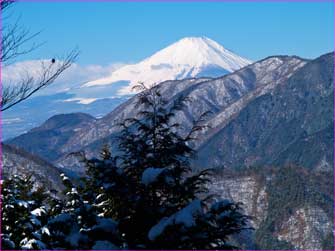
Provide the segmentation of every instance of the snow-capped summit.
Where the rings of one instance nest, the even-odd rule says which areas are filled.
[[[236,70],[252,62],[237,55],[226,49],[222,46],[216,42],[206,37],[188,37],[182,39],[160,51],[156,53],[152,56],[144,60],[143,63],[152,64],[152,65],[164,62],[168,64],[176,66],[181,65],[187,65],[195,67],[203,67],[204,65],[215,64],[222,67],[226,70],[231,72]]]
[[[216,77],[239,69],[251,63],[252,62],[235,54],[214,41],[206,37],[186,37],[159,51],[151,56],[136,64],[127,65],[113,72],[110,76],[89,82],[83,85],[83,87],[89,87],[107,85],[122,81],[130,83],[127,86],[120,89],[119,94],[128,94],[132,92],[132,87],[142,81],[147,86],[159,83],[166,80],[171,80],[205,76],[208,77]]]

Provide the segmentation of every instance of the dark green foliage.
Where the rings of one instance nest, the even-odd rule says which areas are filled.
[[[139,104],[142,108],[135,118],[128,119],[120,124],[122,130],[119,139],[119,153],[118,157],[113,157],[106,147],[102,150],[101,159],[83,160],[87,163],[89,176],[86,181],[87,187],[85,196],[94,200],[95,208],[105,217],[111,217],[119,222],[119,231],[129,249],[155,249],[170,248],[174,249],[213,248],[233,248],[228,243],[229,236],[240,231],[245,228],[248,217],[242,214],[238,205],[231,203],[210,208],[214,198],[207,195],[206,184],[209,180],[210,170],[205,170],[198,173],[192,173],[189,161],[194,154],[193,149],[189,146],[196,132],[203,128],[202,123],[204,115],[199,119],[188,135],[181,137],[177,132],[179,125],[175,120],[176,114],[188,100],[182,97],[172,105],[168,107],[166,102],[161,96],[158,88],[154,87],[139,94]],[[176,220],[181,211],[194,210],[191,205],[196,202],[201,203],[196,214],[190,227],[184,222]],[[149,233],[163,221],[166,225],[159,235],[151,238]]]
[[[110,218],[99,215],[99,207],[93,202],[97,199],[90,197],[90,198],[86,195],[96,193],[93,191],[89,191],[88,188],[93,186],[88,186],[74,185],[66,175],[62,174],[63,181],[66,188],[64,191],[64,195],[65,199],[57,205],[58,212],[49,218],[48,225],[51,234],[48,241],[49,245],[52,249],[92,249],[97,241],[104,240],[112,241],[115,243],[120,244],[120,239],[116,230],[117,224],[115,221]]]
[[[2,219],[1,223],[2,231],[2,249],[21,249],[21,247],[30,247],[33,249],[42,249],[46,247],[42,240],[47,236],[47,232],[43,227],[47,222],[48,218],[47,214],[48,210],[46,206],[48,196],[43,189],[33,189],[33,182],[30,177],[22,178],[15,176],[4,181],[2,185],[1,201],[2,207]]]

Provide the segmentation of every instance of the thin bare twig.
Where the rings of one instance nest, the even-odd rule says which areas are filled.
[[[3,91],[1,99],[1,111],[4,111],[25,100],[31,96],[38,91],[48,86],[54,82],[64,71],[70,67],[79,55],[79,50],[75,49],[68,54],[64,60],[60,60],[60,65],[56,65],[55,62],[50,61],[50,63],[46,66],[44,63],[42,66],[42,72],[38,78],[36,78],[29,76],[25,79],[22,80],[19,84],[15,85],[9,85],[3,88]]]
[[[28,72],[18,83],[5,86],[2,89],[2,94],[0,102],[2,112],[25,100],[38,91],[50,85],[67,69],[72,65],[78,56],[79,51],[75,48],[62,59],[57,59],[57,64],[55,59],[50,60],[49,64],[42,63],[42,70],[39,76],[34,77]],[[40,32],[32,33],[27,29],[19,24],[18,20],[13,24],[5,24],[1,29],[2,36],[1,45],[1,53],[0,58],[2,66],[7,66],[15,62],[15,61],[19,56],[27,54],[38,48],[41,44],[32,43],[30,46],[25,46],[41,33]],[[8,9],[15,1],[11,0],[2,0],[0,3],[0,9],[2,13]]]

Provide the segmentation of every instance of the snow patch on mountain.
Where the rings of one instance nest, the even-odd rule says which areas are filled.
[[[127,65],[115,71],[109,76],[85,83],[82,87],[92,87],[108,85],[121,81],[127,81],[130,83],[118,91],[120,95],[133,93],[133,87],[141,81],[147,86],[157,84],[166,80],[175,80],[203,76],[207,74],[211,77],[218,75],[223,75],[226,73],[232,72],[252,63],[251,61],[241,57],[228,50],[216,42],[206,37],[188,37],[178,41],[136,64]]]

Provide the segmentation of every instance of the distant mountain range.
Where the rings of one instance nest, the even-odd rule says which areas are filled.
[[[331,169],[333,161],[331,146],[333,137],[332,132],[333,125],[332,114],[333,54],[328,54],[311,61],[296,57],[282,56],[270,57],[245,67],[231,74],[215,79],[201,78],[162,82],[160,86],[163,95],[172,103],[181,95],[187,96],[194,100],[182,113],[178,114],[177,120],[183,127],[181,134],[189,129],[193,121],[205,111],[212,111],[213,115],[205,122],[212,127],[200,136],[195,145],[198,150],[198,159],[193,163],[198,168],[215,167],[226,167],[231,168],[260,165],[280,165],[290,162],[310,168]],[[85,150],[91,156],[97,154],[101,145],[105,143],[113,144],[111,139],[118,134],[118,128],[114,125],[126,118],[134,116],[138,109],[135,104],[137,95],[115,109],[110,113],[100,119],[94,119],[88,116],[80,116],[80,123],[67,125],[62,116],[53,117],[41,126],[8,142],[23,148],[48,160],[63,166],[71,166],[75,163],[70,163],[67,154],[72,151]],[[79,115],[69,114],[66,120],[70,122]],[[69,133],[62,133],[63,127],[58,126],[61,120]],[[45,126],[53,121],[54,127]]]
[[[272,56],[246,66],[233,72],[217,78],[202,77],[165,81],[159,84],[162,96],[166,98],[169,106],[181,96],[190,97],[192,101],[175,118],[182,126],[179,132],[183,136],[191,127],[193,122],[204,112],[209,111],[213,112],[204,122],[210,127],[197,135],[197,139],[193,146],[196,150],[198,157],[191,163],[195,169],[216,168],[217,172],[209,187],[210,191],[216,191],[224,197],[245,203],[244,207],[247,213],[254,216],[253,225],[257,230],[244,236],[247,249],[302,249],[319,250],[332,248],[333,210],[333,187],[334,97],[334,53],[329,53],[311,61],[294,56]],[[49,161],[63,172],[74,175],[83,175],[85,169],[75,156],[68,154],[74,151],[85,151],[88,157],[97,157],[102,146],[107,143],[117,152],[115,136],[119,135],[120,129],[115,125],[125,119],[133,117],[141,108],[136,104],[139,96],[135,95],[101,118],[95,118],[88,114],[76,113],[53,116],[41,125],[25,133],[6,142]],[[93,85],[86,88],[97,88]],[[26,165],[28,169],[32,166]]]
[[[69,87],[60,92],[54,93],[44,96],[40,96],[34,97],[18,105],[13,109],[3,114],[3,138],[8,139],[23,133],[32,128],[37,126],[50,117],[57,114],[79,112],[85,112],[97,117],[101,117],[105,115],[117,106],[131,97],[135,93],[132,87],[140,82],[150,85],[157,84],[166,80],[175,80],[194,77],[216,77],[221,76],[239,69],[251,63],[251,61],[243,58],[235,54],[209,38],[203,37],[189,37],[180,40],[173,44],[159,51],[153,55],[136,64],[126,65],[114,71],[108,76],[85,83],[69,83]]]

